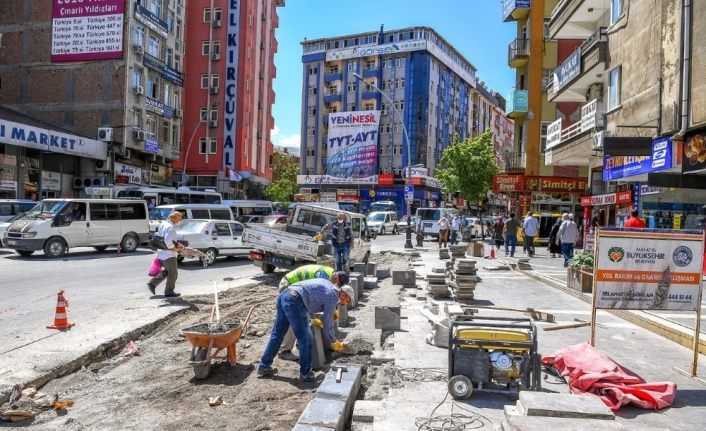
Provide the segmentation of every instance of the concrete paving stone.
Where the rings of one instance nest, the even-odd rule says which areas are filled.
[[[378,267],[375,276],[379,279],[385,279],[390,277],[390,268],[388,267]]]
[[[380,306],[375,306],[375,329],[390,330],[400,330],[400,307]]]
[[[374,351],[370,358],[372,364],[377,365],[385,363],[394,363],[396,357],[391,352],[385,351]]]
[[[615,415],[601,400],[598,396],[590,395],[580,395],[522,391],[519,395],[519,399],[517,403],[518,411],[528,416],[544,416],[568,418],[580,418],[603,419],[611,420],[615,419]]]
[[[332,431],[335,429],[334,428],[315,426],[310,425],[296,424],[292,429],[291,431]]]
[[[365,271],[366,276],[376,276],[377,270],[377,262],[371,261],[369,261],[366,266],[366,273]]]
[[[372,423],[357,422],[353,422],[351,425],[350,431],[375,431]]]
[[[365,277],[364,280],[364,289],[371,290],[369,289],[374,289],[378,287],[378,278],[376,277]]]
[[[345,423],[346,415],[346,403],[343,401],[314,397],[309,403],[300,416],[297,425],[302,425],[316,426],[335,430],[336,431],[342,431]]]
[[[337,371],[332,368],[327,372],[325,377],[319,386],[316,393],[316,397],[320,398],[336,400],[345,402],[346,408],[346,416],[351,412],[361,384],[362,374],[362,370],[360,366],[344,364],[336,364],[339,366],[346,367],[348,370],[341,373],[341,381],[337,383],[336,379]]]
[[[609,421],[598,419],[588,419],[566,418],[535,416],[508,416],[505,420],[510,428],[504,428],[504,431],[545,431],[550,430],[573,431],[648,431],[669,430],[669,428],[657,427],[651,427],[639,424],[633,425],[629,423],[622,423],[615,421]]]
[[[364,275],[367,274],[367,263],[355,263],[353,267],[353,272],[359,273]]]
[[[396,270],[392,272],[392,285],[412,285],[416,284],[416,274],[414,270],[406,271],[402,271]]]
[[[347,327],[348,325],[348,307],[346,306],[341,305],[340,307],[339,305],[339,313],[338,326],[341,327]]]
[[[375,416],[381,412],[383,407],[383,401],[367,400],[356,400],[353,408],[352,419],[353,422],[373,423]]]

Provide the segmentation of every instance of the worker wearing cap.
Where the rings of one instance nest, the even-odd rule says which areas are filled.
[[[325,265],[311,264],[302,266],[284,275],[279,283],[280,292],[289,286],[303,280],[309,280],[317,278],[325,279],[330,281],[332,278],[334,273],[334,269]]]
[[[279,371],[272,364],[287,331],[291,327],[296,337],[300,352],[300,382],[312,382],[317,379],[311,368],[312,364],[312,335],[309,325],[309,316],[318,312],[323,312],[323,334],[330,342],[333,350],[340,351],[345,350],[345,345],[336,338],[334,328],[334,314],[339,304],[347,304],[351,299],[340,287],[348,282],[348,275],[344,272],[336,272],[332,278],[333,282],[319,278],[297,282],[286,289],[278,296],[276,303],[276,315],[270,338],[261,359],[257,372],[258,376],[263,377],[275,374]]]

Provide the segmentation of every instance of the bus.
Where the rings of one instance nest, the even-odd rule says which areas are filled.
[[[203,191],[192,190],[187,187],[171,188],[147,187],[128,187],[117,192],[116,197],[120,199],[124,199],[128,198],[145,200],[150,208],[163,205],[199,203],[200,204],[222,204],[222,199],[221,194],[212,189]]]
[[[430,236],[438,239],[439,231],[438,222],[445,213],[449,220],[449,225],[454,215],[461,213],[457,209],[451,208],[418,208],[416,212],[416,219],[421,222],[424,237]]]
[[[264,217],[273,213],[273,207],[272,202],[263,200],[223,200],[222,204],[228,205],[231,209],[236,220],[240,217],[247,216],[260,216]]]
[[[376,201],[371,204],[368,213],[377,212],[387,212],[391,211],[397,213],[398,211],[397,204],[393,201]]]

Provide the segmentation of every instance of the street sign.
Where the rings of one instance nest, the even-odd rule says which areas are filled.
[[[414,198],[414,186],[410,185],[406,185],[405,188],[405,199],[408,201],[412,201]]]

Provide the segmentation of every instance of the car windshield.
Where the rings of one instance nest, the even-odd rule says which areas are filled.
[[[263,221],[264,224],[269,225],[273,225],[277,223],[277,222],[280,218],[280,216],[266,216]]]
[[[68,201],[43,201],[38,203],[30,210],[24,214],[28,217],[51,216],[51,217],[55,216],[63,210],[69,203]]]
[[[149,211],[149,218],[153,220],[166,220],[168,216],[173,210],[170,208],[154,208]]]
[[[385,220],[385,214],[383,213],[373,213],[368,216],[367,219],[368,222],[381,222]]]
[[[177,233],[187,234],[200,233],[204,230],[208,223],[207,221],[197,220],[184,220],[176,226]]]
[[[434,209],[419,209],[417,213],[418,216],[423,220],[433,220],[435,221],[440,219],[440,217],[441,211]]]

